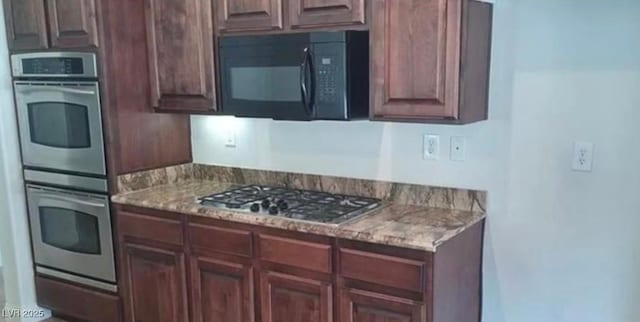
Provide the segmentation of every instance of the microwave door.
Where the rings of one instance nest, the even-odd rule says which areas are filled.
[[[101,113],[100,108],[98,86],[96,82],[75,83],[71,85],[66,83],[38,84],[15,81],[16,103],[24,165],[33,167],[101,175],[105,174],[105,165],[103,143]]]
[[[222,47],[220,56],[222,69],[221,74],[222,109],[225,114],[248,117],[259,117],[294,120],[308,120],[312,118],[308,105],[312,97],[311,82],[307,79],[311,65],[307,46],[303,44],[282,46],[252,46]]]

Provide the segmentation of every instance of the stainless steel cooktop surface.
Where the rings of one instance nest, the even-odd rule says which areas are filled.
[[[339,224],[355,218],[379,207],[382,201],[378,199],[314,191],[257,185],[249,185],[199,198],[198,201],[201,205],[230,210],[273,216],[331,224]]]

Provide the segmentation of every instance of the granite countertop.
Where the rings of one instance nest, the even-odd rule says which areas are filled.
[[[111,197],[112,201],[117,204],[136,206],[250,224],[348,239],[435,252],[438,246],[485,218],[484,211],[454,209],[434,207],[423,204],[412,204],[385,199],[381,207],[362,216],[338,225],[309,222],[286,218],[223,210],[199,205],[196,201],[199,197],[224,191],[240,185],[236,183],[225,183],[197,178],[186,177],[176,181],[143,188],[139,190],[125,190]]]

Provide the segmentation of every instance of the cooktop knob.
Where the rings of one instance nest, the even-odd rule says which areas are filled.
[[[279,210],[278,211],[278,207],[274,206],[271,206],[269,209],[269,214],[274,215],[278,214]]]
[[[280,210],[284,210],[288,209],[288,203],[284,201],[278,203],[278,206]]]
[[[269,208],[270,204],[271,204],[270,200],[266,199],[262,201],[261,204],[263,208]]]
[[[258,212],[260,209],[260,204],[256,203],[254,203],[250,206],[250,210],[253,212]]]

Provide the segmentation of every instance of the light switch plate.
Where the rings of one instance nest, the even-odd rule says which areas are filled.
[[[440,151],[440,136],[433,134],[424,135],[423,154],[423,158],[426,159],[433,160],[438,159]]]
[[[591,172],[592,168],[594,148],[594,144],[590,142],[574,142],[574,149],[572,165],[572,169],[575,171],[587,172]]]
[[[450,159],[453,161],[464,161],[466,157],[466,141],[465,137],[459,136],[453,136],[455,137],[451,137],[450,152]]]
[[[228,147],[235,147],[236,145],[236,138],[235,131],[228,129],[225,133],[225,146]]]

